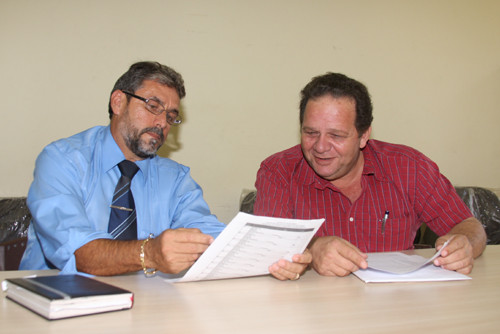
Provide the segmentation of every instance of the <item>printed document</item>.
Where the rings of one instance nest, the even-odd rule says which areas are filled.
[[[428,259],[418,255],[409,255],[399,252],[391,252],[369,253],[367,259],[368,265],[368,269],[364,270],[361,269],[353,273],[358,277],[367,283],[372,282],[397,282],[420,281],[464,280],[471,278],[467,276],[453,271],[446,270],[433,265],[434,259],[438,257],[451,239],[445,243],[441,249]]]
[[[282,258],[291,261],[292,256],[303,252],[325,219],[307,220],[291,219],[256,216],[240,212],[235,217],[183,277],[174,281],[182,282],[256,276],[269,274],[268,267]]]
[[[369,268],[395,274],[406,274],[414,271],[434,261],[434,259],[438,257],[451,240],[450,238],[439,251],[434,254],[431,258],[427,259],[417,255],[409,255],[399,252],[389,252],[369,253],[367,260]]]

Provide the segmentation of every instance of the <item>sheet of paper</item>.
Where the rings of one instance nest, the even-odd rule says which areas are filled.
[[[256,216],[240,212],[235,217],[183,277],[174,281],[181,282],[254,276],[269,274],[268,267],[275,262],[283,258],[289,260],[295,254],[303,252],[314,235],[325,219],[309,220],[301,220]]]
[[[364,270],[359,270],[352,273],[367,283],[372,282],[398,282],[421,281],[465,280],[471,277],[452,271],[447,270],[433,265],[434,259],[438,257],[451,240],[450,238],[437,253],[430,258],[425,258],[418,255],[409,255],[399,252],[391,252],[369,253],[367,259],[368,265],[368,269]]]
[[[395,274],[406,274],[416,270],[430,263],[441,254],[441,253],[451,240],[451,237],[435,255],[429,259],[416,255],[409,255],[399,252],[390,252],[368,253],[367,263],[369,268]]]
[[[374,270],[369,268],[365,270],[359,270],[353,273],[355,275],[362,280],[367,283],[399,282],[417,282],[440,281],[469,280],[471,278],[465,275],[452,271],[437,267],[430,263],[417,270],[406,274],[395,274]]]

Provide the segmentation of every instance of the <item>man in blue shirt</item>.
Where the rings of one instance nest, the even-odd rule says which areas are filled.
[[[178,110],[181,98],[186,95],[182,76],[167,66],[153,62],[139,62],[131,66],[129,70],[118,79],[110,95],[109,108],[110,125],[94,127],[68,138],[59,140],[45,147],[37,159],[34,174],[34,179],[28,194],[27,202],[33,218],[29,228],[27,246],[19,269],[40,269],[59,268],[63,273],[83,272],[95,275],[113,275],[142,270],[148,275],[155,272],[178,273],[191,266],[225,227],[210,211],[203,198],[201,188],[191,177],[188,168],[169,159],[157,156],[156,152],[164,142],[171,127],[181,122]],[[132,240],[115,240],[113,234],[109,233],[110,215],[116,185],[122,174],[117,164],[125,160],[133,162],[138,168],[130,184],[135,208]],[[281,260],[270,267],[270,272],[279,279],[296,279],[312,259],[309,253],[295,256],[296,263]],[[117,207],[125,211],[134,211],[129,208]]]

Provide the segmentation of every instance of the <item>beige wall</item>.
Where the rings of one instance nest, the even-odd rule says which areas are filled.
[[[203,186],[209,206],[226,223],[237,213],[241,189],[253,188],[257,169],[264,157],[298,143],[298,93],[311,77],[329,71],[343,72],[365,83],[371,92],[374,104],[374,138],[411,145],[433,158],[454,184],[500,188],[500,19],[500,0],[458,1],[310,1],[302,0],[204,1],[125,1],[1,0],[0,5],[0,92],[2,163],[0,167],[0,197],[25,195],[31,182],[35,158],[44,146],[55,139],[68,136],[97,124],[108,124],[107,105],[109,91],[117,78],[135,61],[151,59],[170,65],[182,73],[187,85],[187,95],[182,105],[186,121],[168,141],[172,147],[178,142],[179,149],[162,149],[161,153],[191,167],[193,176]]]

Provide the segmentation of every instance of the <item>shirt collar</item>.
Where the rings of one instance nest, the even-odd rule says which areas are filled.
[[[104,137],[102,142],[102,146],[101,155],[103,172],[107,172],[116,166],[120,162],[125,159],[124,155],[116,142],[113,137],[110,130],[109,125],[105,130]]]
[[[382,181],[388,181],[389,179],[383,169],[378,160],[373,144],[376,144],[377,141],[369,140],[366,146],[363,150],[364,162],[363,175],[373,175],[377,180]]]
[[[119,163],[125,159],[125,157],[123,153],[114,139],[108,126],[105,131],[104,137],[102,143],[102,164],[103,172],[106,173],[115,167]],[[155,157],[138,161],[135,162],[144,176],[144,180],[148,179],[149,164],[156,156]]]

